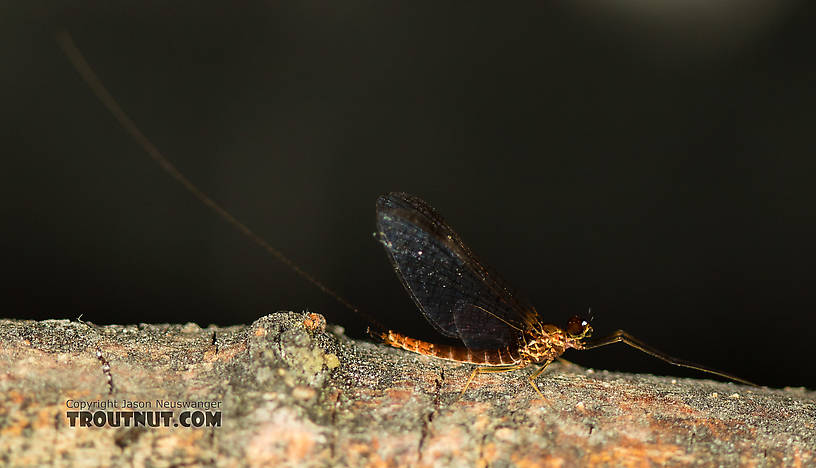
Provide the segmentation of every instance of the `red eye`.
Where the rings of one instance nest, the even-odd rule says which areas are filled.
[[[566,330],[567,334],[571,336],[581,336],[585,334],[590,327],[588,321],[577,316],[573,316],[569,321],[567,325]]]

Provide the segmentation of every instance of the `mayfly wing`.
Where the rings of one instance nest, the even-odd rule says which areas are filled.
[[[502,280],[495,272],[476,258],[456,233],[433,208],[417,197],[403,193],[389,193],[378,198],[376,211],[378,235],[401,282],[428,321],[443,335],[460,339],[469,349],[490,349],[516,344],[520,334],[535,317],[535,310]]]

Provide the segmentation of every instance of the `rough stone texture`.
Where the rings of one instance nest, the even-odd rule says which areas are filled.
[[[0,321],[0,463],[5,465],[148,466],[193,465],[248,466],[653,466],[816,466],[816,392],[807,390],[754,388],[727,383],[592,371],[556,362],[538,379],[545,401],[526,382],[534,367],[516,372],[479,376],[461,400],[457,397],[472,367],[346,338],[338,328],[328,332],[320,315],[288,312],[269,315],[248,326],[203,329],[194,324],[103,326],[75,321]],[[223,401],[221,428],[157,427],[71,427],[66,416],[66,400],[150,400]],[[109,362],[114,386],[111,395],[102,360]]]

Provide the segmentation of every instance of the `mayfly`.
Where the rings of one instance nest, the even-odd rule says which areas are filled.
[[[478,259],[438,212],[418,197],[403,193],[389,193],[378,198],[376,207],[378,235],[402,284],[426,319],[440,333],[461,342],[464,346],[441,345],[419,340],[388,330],[374,330],[373,334],[392,346],[445,359],[477,365],[461,392],[466,390],[477,374],[513,371],[534,364],[542,365],[529,379],[530,384],[541,395],[534,381],[552,361],[569,349],[586,350],[621,342],[674,365],[695,369],[747,384],[754,385],[736,376],[672,357],[651,347],[621,329],[601,339],[591,339],[593,330],[588,319],[573,316],[564,328],[544,322],[533,306],[507,285],[497,273]]]
[[[434,357],[476,365],[460,394],[464,393],[478,374],[514,371],[535,363],[542,366],[527,379],[532,387],[543,397],[534,381],[552,361],[569,349],[586,350],[621,342],[676,366],[686,367],[750,385],[754,384],[733,375],[673,357],[655,349],[621,329],[601,339],[593,339],[589,320],[574,316],[563,328],[543,321],[536,310],[508,286],[496,273],[477,258],[456,233],[431,206],[416,196],[403,193],[391,193],[380,196],[376,202],[377,233],[402,284],[426,319],[441,334],[458,341],[461,345],[437,344],[412,338],[387,329],[355,307],[341,296],[307,273],[215,202],[188,179],[145,137],[101,83],[67,33],[60,33],[57,38],[61,47],[93,92],[152,159],[204,204],[298,274],[351,310],[367,318],[374,325],[368,329],[373,336],[392,346]]]

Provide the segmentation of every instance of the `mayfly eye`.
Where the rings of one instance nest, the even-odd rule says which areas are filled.
[[[571,336],[580,336],[586,333],[586,331],[589,327],[588,321],[582,319],[577,316],[573,316],[568,322],[566,329],[567,334]]]

